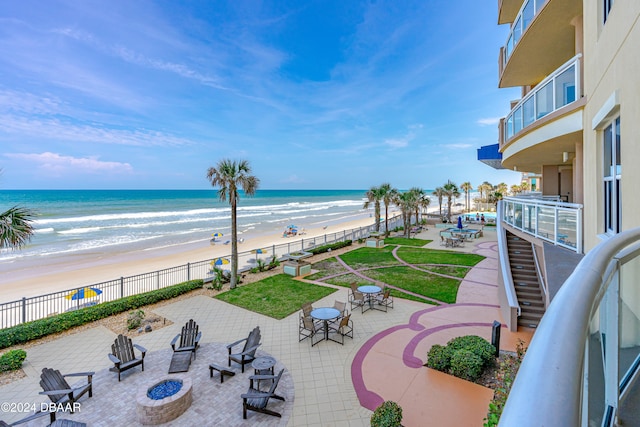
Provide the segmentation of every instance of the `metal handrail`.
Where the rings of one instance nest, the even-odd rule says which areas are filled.
[[[631,251],[637,258],[640,245],[640,227],[620,233],[599,244],[585,256],[557,293],[539,324],[518,372],[500,419],[499,426],[582,426],[583,375],[585,364],[585,351],[588,338],[590,321],[611,282],[612,272],[619,268],[620,258]]]
[[[499,254],[505,255],[500,257],[500,261],[499,263],[503,280],[508,304],[511,309],[516,309],[518,318],[521,314],[521,309],[514,286],[509,263],[508,250],[505,233],[502,226],[503,222],[503,210],[501,205],[504,201],[499,201],[496,211],[496,226]]]

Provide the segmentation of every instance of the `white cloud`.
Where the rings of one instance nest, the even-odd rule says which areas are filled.
[[[445,147],[449,149],[468,149],[474,146],[472,145],[474,144],[462,143],[453,143],[451,144],[445,144]]]
[[[93,173],[97,174],[108,173],[132,173],[134,168],[128,163],[102,161],[95,157],[79,158],[61,155],[56,153],[46,152],[38,154],[36,153],[31,154],[27,153],[5,153],[4,156],[12,159],[23,160],[30,163],[34,163],[40,169],[50,173],[58,175],[68,171],[75,173]]]
[[[502,117],[494,117],[492,118],[482,118],[477,120],[477,124],[484,126],[495,125],[499,123],[501,118]]]
[[[64,122],[58,119],[51,118],[35,119],[24,117],[6,115],[0,117],[0,132],[45,139],[55,139],[64,141],[87,142],[147,147],[152,146],[173,146],[190,145],[189,141],[160,132],[143,129],[126,130],[114,129],[97,125],[80,125]]]
[[[405,135],[398,138],[389,138],[384,141],[384,144],[392,148],[403,148],[408,146],[411,141],[415,139],[416,135],[416,131],[418,131],[423,128],[423,124],[412,124],[407,127],[409,131]]]

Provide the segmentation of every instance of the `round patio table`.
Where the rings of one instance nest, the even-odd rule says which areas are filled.
[[[338,309],[331,307],[321,307],[315,309],[311,311],[310,315],[313,319],[322,320],[324,328],[324,339],[327,340],[329,339],[328,323],[329,320],[337,319],[340,315],[340,311]]]
[[[369,309],[373,308],[374,295],[378,294],[381,292],[381,288],[379,286],[371,285],[365,285],[357,288],[359,292],[361,292],[366,295],[369,305]]]

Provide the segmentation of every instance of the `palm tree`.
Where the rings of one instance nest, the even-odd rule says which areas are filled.
[[[521,192],[522,190],[520,185],[514,184],[510,187],[512,195],[515,196]]]
[[[502,182],[496,186],[496,191],[500,193],[504,196],[505,195],[507,195],[508,191],[508,186],[506,183]]]
[[[381,202],[384,196],[384,191],[381,187],[377,187],[373,186],[364,194],[367,199],[363,206],[363,209],[368,209],[371,203],[374,203],[375,223],[375,231],[379,232],[380,228],[380,216]]]
[[[397,193],[394,199],[394,204],[400,208],[402,215],[403,219],[404,233],[406,237],[410,238],[410,224],[411,216],[415,206],[415,194],[410,191],[401,193]]]
[[[464,191],[465,195],[465,208],[468,213],[470,210],[470,192],[473,188],[472,184],[468,181],[461,184],[460,189]]]
[[[251,168],[247,160],[235,161],[224,159],[219,161],[217,165],[208,169],[207,176],[213,187],[218,187],[218,196],[221,201],[229,201],[231,208],[231,228],[232,232],[231,241],[232,246],[231,265],[231,273],[230,288],[234,289],[237,284],[238,256],[237,239],[237,205],[239,198],[238,189],[242,189],[245,195],[250,196],[254,195],[259,185],[259,179],[251,174]]]
[[[421,208],[427,208],[431,202],[429,197],[422,188],[414,187],[408,191],[413,193],[414,201],[414,208],[416,220],[416,225],[420,224],[419,223],[419,212]]]
[[[21,247],[29,241],[34,232],[32,224],[34,213],[29,209],[17,206],[15,206],[0,214],[0,248],[8,248],[17,249]]]
[[[448,218],[449,222],[451,222],[451,211],[453,199],[460,196],[459,190],[456,184],[449,180],[443,187],[443,189],[447,198]]]
[[[439,206],[439,215],[441,219],[442,217],[442,207],[443,199],[445,195],[444,189],[441,187],[437,187],[433,192],[432,194],[438,198]]]
[[[18,249],[28,242],[34,233],[34,229],[32,225],[33,218],[35,214],[31,209],[15,206],[0,214],[0,249],[7,248]]]
[[[397,189],[391,187],[390,183],[384,183],[379,187],[382,194],[382,199],[385,206],[385,235],[388,236],[389,234],[389,230],[388,221],[389,217],[388,210],[390,204],[392,204],[393,200],[398,193]]]

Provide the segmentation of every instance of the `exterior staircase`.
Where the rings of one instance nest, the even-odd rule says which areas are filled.
[[[507,231],[507,243],[511,273],[516,293],[521,310],[521,314],[518,320],[518,325],[523,327],[536,328],[545,311],[544,297],[541,289],[541,285],[538,277],[532,245],[531,243]]]

